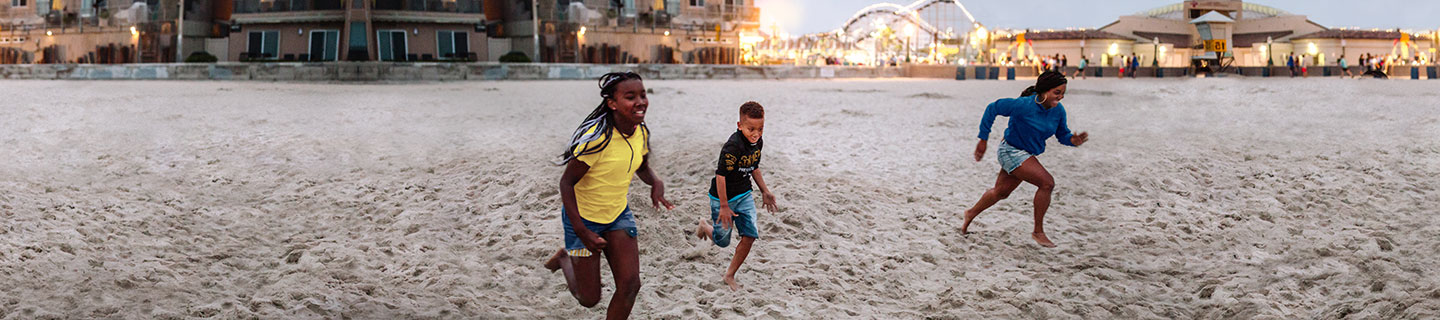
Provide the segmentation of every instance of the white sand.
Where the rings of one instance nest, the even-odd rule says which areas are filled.
[[[1072,129],[1092,132],[1090,145],[1077,149],[1052,143],[1042,160],[1058,183],[1047,229],[1060,248],[1042,250],[1029,238],[1032,186],[1026,185],[978,219],[969,236],[958,236],[959,214],[995,180],[994,147],[980,164],[969,160],[979,115],[988,102],[1020,93],[1025,82],[886,81],[650,81],[654,163],[678,209],[662,213],[648,207],[647,188],[636,179],[630,202],[637,208],[644,287],[634,311],[637,318],[1381,318],[1440,318],[1440,141],[1440,82],[1298,79],[1091,80],[1073,81],[1066,101]],[[539,266],[561,244],[557,182],[562,169],[548,165],[578,121],[599,101],[593,81],[352,85],[215,82],[4,82],[0,111],[0,195],[0,318],[536,318],[601,318],[614,284],[605,270],[606,298],[594,309],[581,308],[565,291],[563,278]],[[719,281],[732,252],[687,237],[696,220],[709,215],[705,193],[719,146],[732,131],[737,107],[746,100],[760,100],[769,111],[763,169],[784,210],[760,215],[761,239],[738,277],[746,288],[733,294]]]

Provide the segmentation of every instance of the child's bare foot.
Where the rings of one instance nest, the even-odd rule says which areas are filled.
[[[725,276],[724,278],[724,282],[729,286],[732,291],[736,291],[740,290],[741,286],[738,283],[734,278],[733,276]]]
[[[706,220],[700,220],[695,234],[698,238],[703,239],[709,239],[713,232],[713,228]]]
[[[555,272],[561,268],[561,264],[560,260],[566,257],[563,249],[556,252],[549,260],[545,262],[544,267],[551,272]]]
[[[974,218],[978,216],[978,213],[973,213],[969,210],[964,212],[964,221],[960,230],[961,234],[963,235],[968,233],[968,226],[970,225]]]
[[[1045,233],[1041,232],[1037,232],[1032,234],[1032,238],[1037,241],[1038,244],[1044,247],[1052,248],[1057,246],[1046,237]]]

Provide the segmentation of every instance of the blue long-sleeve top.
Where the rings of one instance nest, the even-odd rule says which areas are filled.
[[[1025,97],[1006,99],[1000,99],[987,106],[980,124],[979,139],[989,140],[992,125],[997,115],[1009,117],[1008,126],[1003,136],[1006,143],[1035,155],[1039,155],[1045,151],[1045,141],[1053,136],[1063,145],[1074,146],[1071,142],[1072,134],[1067,125],[1066,114],[1063,104],[1058,104],[1053,108],[1047,109],[1037,103],[1035,95]]]

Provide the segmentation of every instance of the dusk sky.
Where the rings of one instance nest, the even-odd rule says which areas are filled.
[[[1100,27],[1115,21],[1120,15],[1127,15],[1180,1],[1109,0],[1095,1],[1020,0],[961,0],[979,21],[993,28],[1031,28]],[[1420,30],[1440,30],[1440,0],[1356,0],[1346,1],[1268,0],[1252,2],[1278,8],[1294,14],[1307,15],[1311,21],[1330,27],[1401,28]],[[873,4],[887,2],[906,5],[914,0],[889,1],[873,0],[753,0],[761,9],[767,26],[772,18],[785,30],[792,34],[823,32],[836,29],[858,10]]]

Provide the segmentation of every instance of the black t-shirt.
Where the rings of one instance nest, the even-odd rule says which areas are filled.
[[[726,187],[726,197],[732,198],[745,192],[752,190],[750,178],[753,171],[757,169],[760,162],[763,143],[763,138],[752,144],[744,136],[738,129],[727,141],[722,148],[715,174],[725,177]],[[714,178],[712,178],[709,194],[713,197],[719,198]]]

